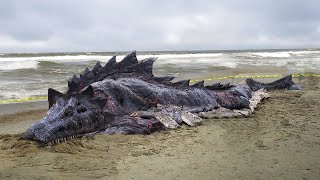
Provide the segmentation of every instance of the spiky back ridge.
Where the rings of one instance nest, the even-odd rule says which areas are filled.
[[[67,94],[78,93],[82,89],[95,82],[103,80],[107,78],[116,79],[120,77],[138,77],[146,79],[155,81],[159,83],[170,85],[177,87],[186,88],[190,87],[197,88],[204,88],[204,80],[189,86],[190,80],[184,80],[176,82],[171,82],[175,77],[170,76],[160,77],[153,77],[153,64],[156,58],[149,58],[139,61],[138,61],[135,50],[124,57],[122,61],[116,63],[116,56],[113,56],[103,67],[98,61],[91,71],[87,68],[85,70],[78,78],[75,74],[68,82],[68,89]],[[206,86],[207,89],[213,90],[226,89],[233,86],[227,85],[221,85],[219,82],[210,86]]]

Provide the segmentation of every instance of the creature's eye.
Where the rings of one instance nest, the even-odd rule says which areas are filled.
[[[87,111],[87,108],[85,107],[79,107],[78,109],[77,107],[77,112],[80,113]]]

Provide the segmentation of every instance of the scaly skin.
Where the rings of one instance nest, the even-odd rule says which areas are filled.
[[[127,134],[147,134],[167,128],[174,128],[179,126],[183,122],[193,124],[199,117],[195,113],[204,112],[219,108],[236,109],[249,108],[252,92],[262,88],[273,89],[297,88],[290,75],[284,78],[269,84],[259,83],[249,78],[245,84],[235,86],[228,84],[222,85],[219,83],[204,87],[203,81],[197,83],[193,85],[189,86],[189,80],[172,83],[172,77],[154,77],[152,73],[152,67],[155,59],[151,58],[138,62],[136,56],[135,51],[126,56],[121,62],[116,63],[114,56],[103,68],[98,62],[91,72],[87,68],[80,78],[74,76],[68,83],[69,90],[64,94],[52,89],[48,90],[49,109],[47,114],[43,119],[36,123],[23,134],[22,138],[39,142],[41,144],[51,144],[92,133],[101,132],[108,134],[120,133]]]

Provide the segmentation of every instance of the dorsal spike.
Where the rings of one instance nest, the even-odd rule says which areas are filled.
[[[112,57],[111,56],[111,60],[110,58],[104,67],[103,66],[103,71],[106,72],[110,71],[111,69],[115,69],[113,68],[117,66],[116,57],[116,55]]]
[[[71,81],[75,81],[79,79],[75,74],[74,75],[71,80]]]
[[[87,88],[81,91],[81,94],[88,97],[93,97],[94,93],[94,92],[93,88],[90,84]]]
[[[60,92],[51,88],[49,88],[48,91],[48,95],[49,109],[54,105],[52,104],[55,104],[58,99],[58,98],[63,97],[63,94]]]
[[[112,64],[116,64],[116,56],[118,55],[115,55],[110,58],[105,66],[112,65]]]
[[[164,77],[153,77],[153,81],[154,80],[161,83],[168,83],[172,81],[175,77],[171,76],[166,76]]]
[[[191,86],[191,87],[202,88],[204,87],[204,80],[202,80],[192,85]]]
[[[145,59],[139,62],[139,63],[128,68],[126,69],[129,71],[135,72],[141,74],[147,74],[152,76],[153,74],[152,69],[153,71],[153,64],[156,59],[157,58],[148,58],[146,59]]]
[[[87,66],[84,72],[84,74],[88,73],[90,71],[88,67]]]
[[[134,51],[125,56],[123,60],[118,63],[118,64],[122,70],[123,69],[124,69],[129,67],[135,64],[138,64],[138,61],[136,55],[136,51]]]
[[[210,86],[206,86],[207,89],[212,90],[222,90],[231,89],[229,88],[233,87],[235,86],[229,83],[225,84],[221,84],[221,82],[217,82],[219,83],[216,83]]]
[[[171,76],[153,78],[153,64],[156,58],[148,58],[139,62],[138,63],[136,52],[134,51],[125,56],[121,62],[117,63],[116,56],[111,57],[111,58],[103,68],[97,60],[96,66],[90,71],[88,67],[80,76],[79,78],[75,78],[68,83],[69,88],[68,92],[71,91],[79,92],[80,90],[94,82],[101,81],[107,78],[116,79],[120,77],[136,76],[139,77],[165,84],[172,84],[171,81],[175,78]],[[184,83],[180,83],[179,86],[188,86],[190,81],[184,81]]]
[[[217,90],[222,86],[221,83],[222,82],[217,82],[219,83],[215,83],[209,86],[206,86],[207,89],[212,90]]]
[[[84,82],[90,82],[94,79],[95,75],[93,71],[90,71],[86,73],[82,76],[81,76],[80,80]]]
[[[80,88],[78,84],[79,83],[77,83],[74,81],[68,81],[68,93],[70,94],[72,92],[79,92]]]
[[[96,73],[98,73],[101,69],[102,67],[100,62],[98,60],[92,71]]]
[[[184,80],[178,81],[174,83],[171,84],[175,86],[185,87],[189,87],[190,79],[186,80]]]

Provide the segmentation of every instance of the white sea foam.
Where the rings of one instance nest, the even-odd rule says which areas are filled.
[[[104,60],[104,61],[109,59],[113,56],[93,55],[67,55],[63,56],[44,56],[24,57],[2,57],[0,58],[0,62],[5,61],[56,61],[54,62],[61,61],[66,62],[83,61],[100,60]],[[147,55],[138,55],[138,59],[144,59],[150,57],[155,57],[163,59],[169,59],[167,58],[173,59],[194,58],[210,58],[219,57],[223,55],[222,53],[204,53],[202,54],[171,54],[151,55],[153,54]],[[125,56],[121,55],[123,56],[117,56],[117,60],[121,60]]]
[[[261,65],[266,64],[264,65],[286,66],[287,60],[294,61],[300,61],[297,59],[288,59],[288,57],[298,57],[307,56],[310,54],[315,54],[320,53],[320,51],[308,51],[294,51],[272,52],[251,52],[229,53],[199,53],[177,54],[151,54],[138,55],[138,59],[140,60],[151,57],[155,57],[159,59],[156,63],[157,67],[166,64],[172,64],[183,65],[194,64],[216,66],[223,66],[231,68],[234,68],[242,64]],[[100,55],[88,54],[86,55],[43,56],[23,57],[0,57],[0,70],[11,70],[27,68],[38,68],[38,61],[48,61],[62,63],[67,62],[71,62],[75,63],[79,62],[88,61],[98,60],[99,61],[106,62],[113,56]],[[265,60],[263,59],[268,57],[275,58],[282,58],[275,61],[271,59]],[[122,56],[117,56],[117,62],[123,59],[125,55],[120,55]],[[244,58],[238,58],[239,56]]]
[[[152,57],[158,58],[158,61],[156,61],[157,66],[158,65],[171,64],[182,65],[195,64],[195,63],[200,64],[214,64],[218,66],[225,66],[221,64],[226,62],[224,62],[221,58],[223,58],[225,54],[221,53],[205,53],[201,54],[170,54],[150,55],[138,55],[138,59],[143,59],[147,58],[151,56]],[[118,59],[120,60],[123,58],[119,57]],[[231,64],[229,63],[225,63],[229,65]],[[231,65],[233,67],[237,65]]]
[[[111,56],[100,56],[80,55],[73,56],[69,55],[65,55],[67,56],[44,56],[24,57],[0,57],[0,70],[11,70],[22,69],[31,68],[35,69],[38,68],[38,63],[41,61],[60,62],[60,63],[67,62],[71,62],[90,61],[94,60],[105,61],[111,58]]]
[[[8,70],[25,69],[36,69],[38,66],[38,62],[36,61],[0,61],[0,70]]]
[[[23,61],[42,61],[65,62],[83,61],[98,60],[104,60],[109,57],[109,58],[112,56],[101,56],[83,55],[67,55],[63,56],[43,56],[25,57],[4,57],[0,58],[0,62],[5,61],[12,61],[16,62]]]
[[[284,58],[289,57],[291,56],[289,52],[258,52],[254,53],[250,53],[256,56],[265,57],[280,58]]]
[[[152,55],[138,55],[138,58],[143,58],[141,59],[147,58],[151,56],[156,57],[160,59],[176,59],[193,58],[215,58],[220,57],[224,55],[223,53],[195,53],[193,54],[168,54]]]
[[[274,52],[259,52],[249,53],[252,55],[262,57],[280,58],[287,58],[293,56],[291,55],[300,56],[304,56],[312,54],[320,54],[320,51],[314,50],[301,50],[299,51],[290,51]]]
[[[287,57],[299,57],[305,56],[307,60],[310,53],[316,55],[320,53],[320,51],[314,51],[302,50],[300,51],[293,51],[271,52],[240,52],[232,53],[196,53],[176,54],[172,53],[164,54],[151,54],[138,55],[138,59],[140,60],[151,57],[155,57],[159,59],[156,64],[160,66],[166,64],[172,64],[183,65],[194,64],[216,66],[223,66],[231,68],[235,68],[239,65],[250,64],[262,65],[265,64],[279,66],[285,66],[288,60],[292,60]],[[86,61],[92,61],[97,60],[102,62],[106,62],[113,56],[101,55],[95,55],[93,52],[92,54],[88,52],[86,55],[71,55],[43,56],[21,57],[0,57],[0,70],[11,70],[27,68],[38,68],[38,62],[43,61],[48,61],[61,63],[68,62],[72,62],[74,63]],[[120,55],[122,56],[117,56],[117,62],[123,59],[125,55]],[[264,60],[264,58],[276,58],[280,61],[273,61],[272,59]],[[291,59],[294,61],[299,61],[299,59]],[[261,60],[262,62],[258,62]]]
[[[298,56],[315,55],[319,55],[320,53],[320,51],[316,51],[312,50],[314,51],[289,51],[290,54]]]
[[[306,51],[305,50],[301,51],[290,51],[290,53],[304,54],[316,54],[320,53],[320,51],[318,50],[312,50],[308,51],[310,50]]]
[[[111,58],[112,56],[95,55],[91,55],[76,55],[54,56],[45,56],[23,57],[0,57],[0,70],[11,70],[27,68],[37,68],[38,61],[42,61],[61,62],[59,63],[68,62],[72,62],[91,61],[96,60],[100,61],[105,62]],[[172,64],[176,60],[182,63],[185,61],[185,63],[191,62],[190,61],[202,58],[215,58],[220,57],[224,54],[220,53],[205,53],[201,54],[172,54],[150,55],[138,55],[139,60],[147,58],[151,56],[163,60],[163,63],[170,61]],[[126,56],[122,55],[117,57],[117,61],[120,61]]]

